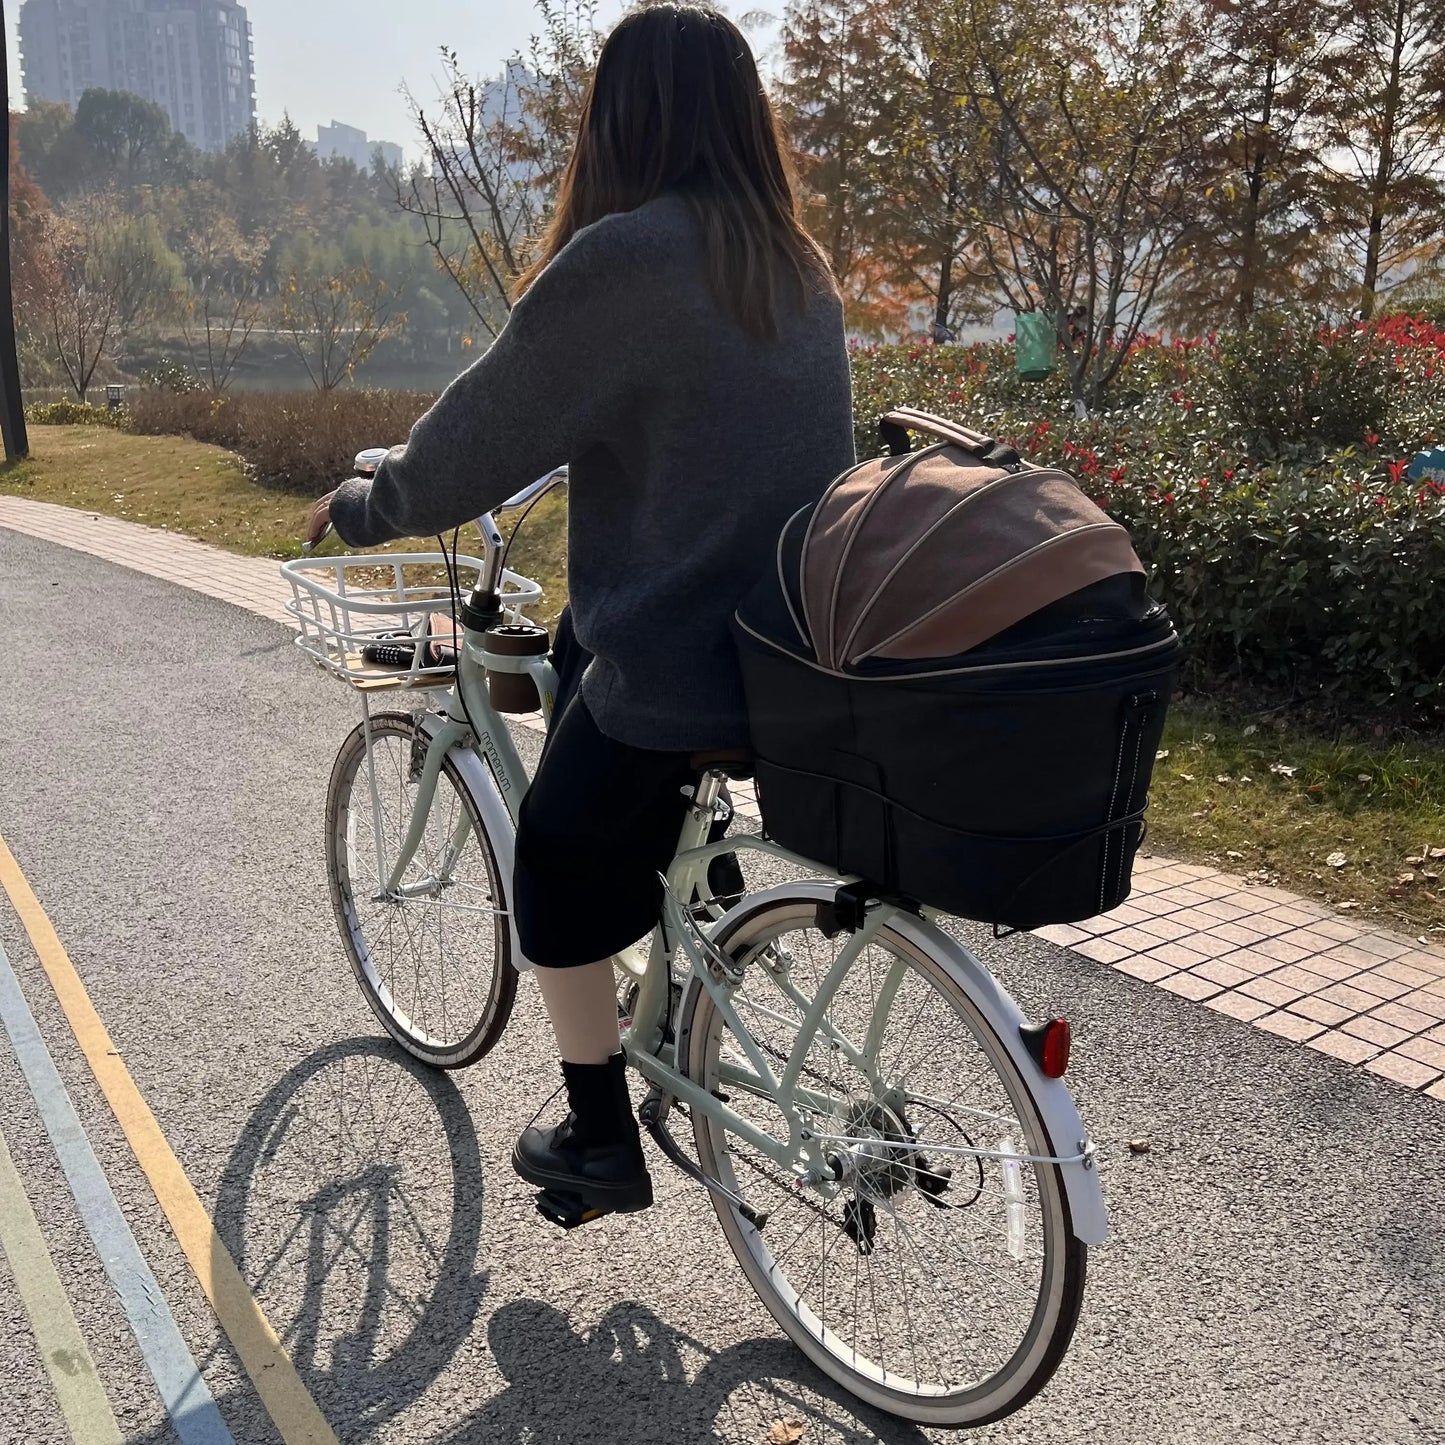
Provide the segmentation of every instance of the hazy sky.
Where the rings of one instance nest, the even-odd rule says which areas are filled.
[[[244,0],[254,30],[258,112],[263,122],[274,122],[287,110],[306,136],[314,139],[317,125],[335,120],[364,128],[372,139],[395,141],[414,151],[412,132],[400,86],[407,82],[420,98],[430,98],[438,71],[437,54],[443,44],[457,50],[468,70],[481,74],[494,73],[511,53],[524,46],[538,24],[531,0]],[[14,35],[20,0],[9,0],[12,104],[19,106],[22,90]],[[599,0],[599,18],[604,24],[621,12],[623,0]]]

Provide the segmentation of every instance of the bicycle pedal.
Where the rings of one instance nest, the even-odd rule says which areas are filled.
[[[573,1229],[602,1217],[607,1211],[585,1204],[579,1196],[552,1191],[542,1191],[536,1195],[536,1205],[540,1214],[551,1223],[565,1230]]]

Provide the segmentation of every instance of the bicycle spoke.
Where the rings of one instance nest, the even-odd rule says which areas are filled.
[[[389,869],[399,857],[421,795],[420,774],[412,776],[413,732],[384,720],[373,720],[370,757],[360,748],[334,827],[344,911],[358,969],[389,1027],[427,1056],[466,1053],[487,1021],[505,965],[506,925],[489,850],[449,770],[442,768],[414,852],[392,895],[381,897],[388,878],[377,878],[377,827],[382,828],[380,855]],[[515,983],[503,989],[508,1009]],[[373,809],[372,778],[376,781],[377,806]]]
[[[1008,1060],[967,1012],[959,986],[918,958],[876,938],[856,950],[841,977],[834,968],[849,936],[826,939],[817,929],[812,905],[798,905],[794,921],[750,937],[751,964],[732,1000],[736,1018],[764,1054],[785,1060],[804,1050],[798,1104],[815,1110],[810,1127],[836,1174],[833,1198],[787,1184],[774,1162],[756,1163],[751,1148],[698,1115],[700,1153],[709,1152],[723,1180],[764,1209],[780,1197],[763,1232],[743,1232],[730,1241],[743,1258],[756,1258],[762,1284],[800,1331],[844,1371],[925,1403],[981,1390],[1031,1349],[1052,1263],[1058,1213],[1046,1214],[1040,1178],[1059,1188],[1050,1166],[1006,1166],[971,1150],[1033,1153],[1032,1135],[1009,1088]],[[734,1109],[777,1138],[789,1135],[777,1101],[729,1073],[723,1085]],[[714,1012],[706,1032],[710,1079],[724,1061],[751,1074],[742,1048]],[[814,1037],[803,1039],[804,1009],[827,979],[835,992]],[[793,997],[764,961],[788,958]],[[872,1062],[856,1052],[868,1040]]]

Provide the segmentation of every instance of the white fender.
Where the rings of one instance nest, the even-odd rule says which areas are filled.
[[[1056,1154],[1066,1157],[1085,1152],[1086,1161],[1060,1165],[1075,1236],[1086,1245],[1102,1245],[1107,1235],[1107,1215],[1097,1166],[1083,1121],[1064,1082],[1045,1076],[1024,1043],[1019,1029],[1029,1022],[1015,1001],[985,966],[955,939],[906,913],[895,913],[892,922],[897,932],[921,951],[939,958],[975,1005],[1010,1056],[1029,1088]],[[715,932],[721,939],[735,923],[769,905],[804,898],[827,902],[834,898],[838,884],[799,880],[748,896],[721,918]],[[692,1016],[684,1006],[683,1017]]]
[[[528,972],[534,965],[522,955],[511,904],[515,841],[515,825],[489,771],[469,748],[453,747],[449,758],[456,766],[476,803],[493,852],[508,904],[506,916],[511,945],[511,959],[518,972]],[[450,725],[450,719],[429,712],[420,719],[421,730],[432,740],[442,728]]]

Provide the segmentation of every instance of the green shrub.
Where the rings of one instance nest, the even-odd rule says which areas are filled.
[[[1008,342],[958,346],[869,347],[852,354],[856,436],[860,456],[878,453],[877,417],[898,404],[916,404],[1012,442],[1033,462],[1064,467],[1103,508],[1129,526],[1156,593],[1171,609],[1187,638],[1194,683],[1261,683],[1357,712],[1393,711],[1445,721],[1445,617],[1436,595],[1445,570],[1445,500],[1438,487],[1409,485],[1403,474],[1413,452],[1445,435],[1445,333],[1422,317],[1389,317],[1363,328],[1293,334],[1271,353],[1264,328],[1237,342],[1141,340],[1133,349],[1105,414],[1078,421],[1063,376],[1031,384],[1017,378]],[[185,434],[238,451],[267,483],[315,496],[348,475],[358,449],[401,441],[432,398],[420,394],[350,391],[296,394],[181,395],[150,389],[130,393],[135,431]]]
[[[1387,341],[1373,330],[1353,329],[1335,334],[1323,333],[1317,325],[1268,316],[1218,344],[1213,379],[1228,418],[1247,447],[1257,455],[1269,458],[1295,457],[1329,447],[1346,446],[1371,433],[1386,432],[1399,383],[1393,353]]]
[[[878,453],[877,416],[907,402],[1013,442],[1030,461],[1063,467],[1108,511],[1129,527],[1157,594],[1169,607],[1189,642],[1191,680],[1205,688],[1225,681],[1263,684],[1359,713],[1391,712],[1445,722],[1445,612],[1435,595],[1445,570],[1445,498],[1438,487],[1411,485],[1404,476],[1410,455],[1445,434],[1445,333],[1418,316],[1312,337],[1301,348],[1320,362],[1320,382],[1306,377],[1306,392],[1333,397],[1344,419],[1317,423],[1318,411],[1294,410],[1303,437],[1286,438],[1283,457],[1251,445],[1248,387],[1227,394],[1219,380],[1226,343],[1143,340],[1131,355],[1107,414],[1076,421],[1063,378],[1032,385],[1016,380],[1007,343],[962,347],[869,348],[854,354],[855,422],[860,456]],[[1270,395],[1260,381],[1261,412]]]
[[[71,400],[60,401],[27,405],[25,409],[26,421],[33,425],[83,425],[104,426],[123,429],[129,422],[126,408],[112,408]]]
[[[405,440],[412,424],[433,400],[429,395],[386,391],[339,390],[328,393],[240,393],[217,396],[207,393],[178,393],[148,389],[132,395],[131,428],[145,434],[182,434],[238,452],[265,484],[307,495],[319,495],[351,475],[355,453],[369,446],[392,445]]]
[[[1309,468],[1265,467],[1240,476],[1206,475],[1163,493],[1153,486],[1093,485],[1102,506],[1131,530],[1137,549],[1151,570],[1153,591],[1169,606],[1189,639],[1195,680],[1238,679],[1263,682],[1298,696],[1325,699],[1351,710],[1431,711],[1445,696],[1445,612],[1437,603],[1435,579],[1445,575],[1445,489],[1409,483],[1400,460],[1384,465],[1353,457]]]

